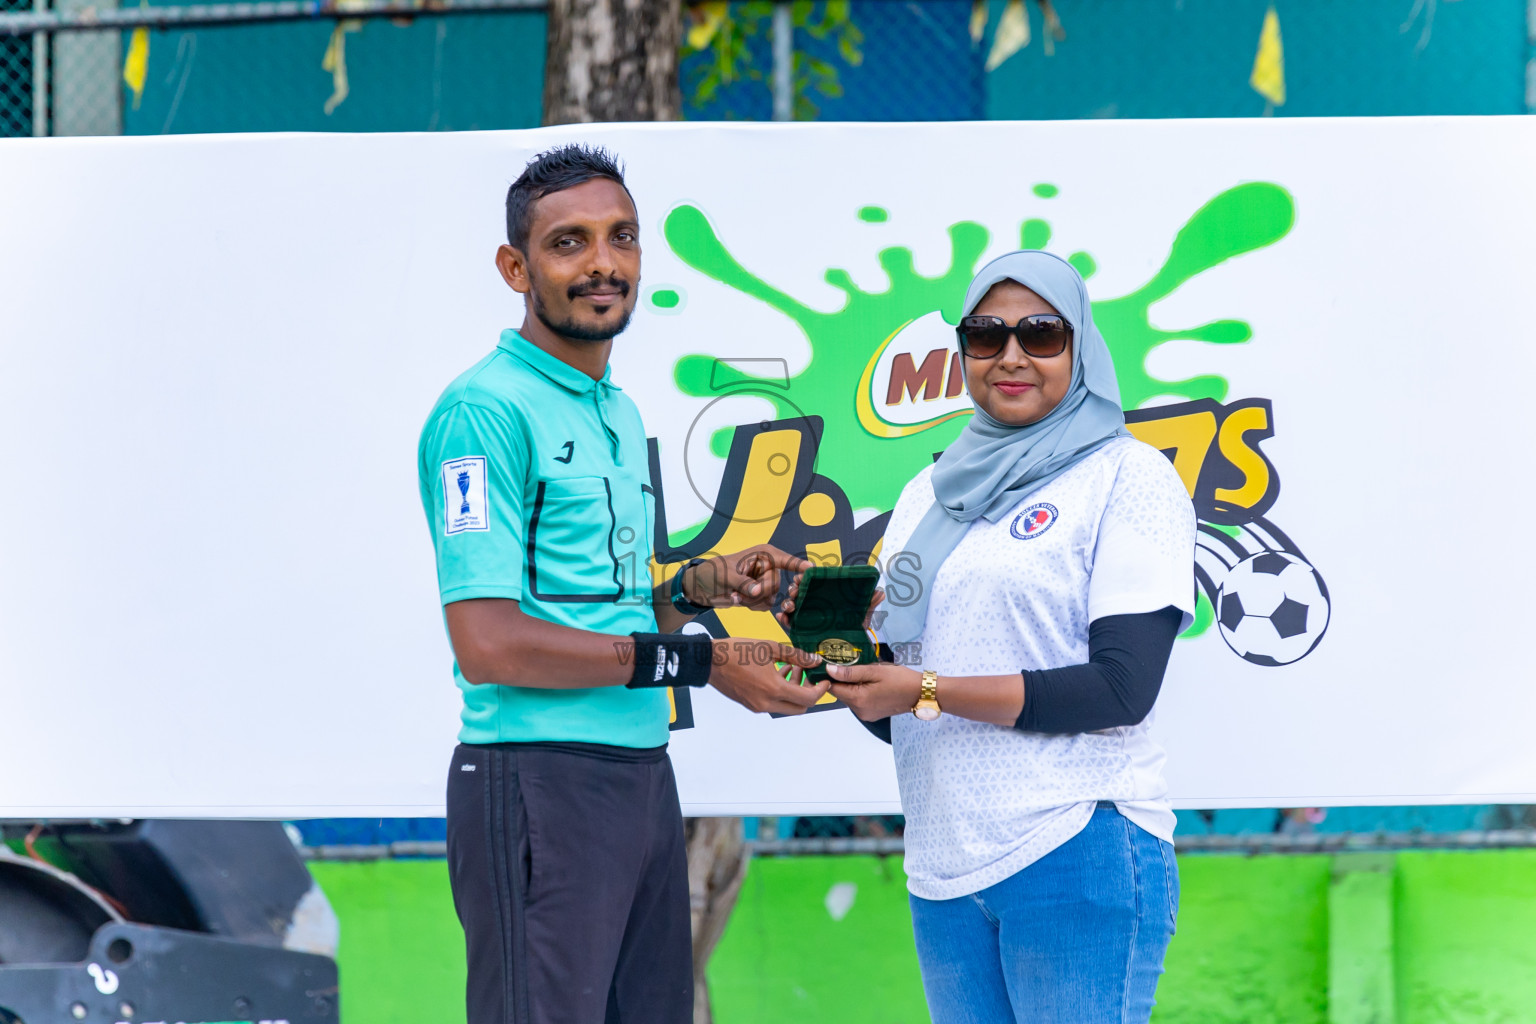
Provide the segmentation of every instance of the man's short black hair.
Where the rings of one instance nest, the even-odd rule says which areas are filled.
[[[508,243],[526,254],[534,203],[541,198],[597,178],[606,178],[616,182],[629,194],[621,166],[615,156],[602,147],[572,143],[536,155],[509,189],[506,199],[506,216]]]

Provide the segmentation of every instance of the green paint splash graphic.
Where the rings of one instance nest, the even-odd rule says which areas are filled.
[[[847,297],[842,307],[832,312],[816,311],[745,268],[728,250],[701,209],[687,204],[673,208],[664,221],[664,236],[675,254],[689,267],[788,316],[806,336],[813,356],[781,400],[764,388],[780,419],[816,414],[824,419],[826,440],[819,453],[817,470],[842,486],[854,508],[890,509],[904,484],[954,439],[966,420],[962,416],[913,435],[890,439],[871,436],[858,421],[853,397],[863,369],[878,345],[903,325],[937,309],[950,324],[956,322],[962,297],[991,238],[985,226],[964,220],[948,228],[951,250],[949,268],[934,278],[917,273],[911,248],[890,246],[878,254],[891,287],[875,293],[858,288],[844,269],[828,269],[823,278]],[[1177,233],[1166,261],[1147,283],[1123,297],[1094,302],[1093,314],[1110,347],[1126,408],[1135,408],[1154,395],[1172,395],[1188,400],[1226,397],[1227,380],[1211,374],[1174,382],[1155,378],[1145,367],[1150,352],[1169,341],[1186,339],[1219,344],[1246,343],[1252,331],[1245,321],[1221,320],[1185,329],[1163,330],[1150,324],[1150,307],[1196,276],[1233,257],[1273,244],[1288,233],[1295,219],[1292,199],[1284,189],[1271,183],[1245,183],[1220,194],[1196,211]],[[698,354],[680,358],[673,373],[680,390],[695,397],[714,397],[738,386],[759,386],[763,379],[717,363],[713,356]],[[1036,217],[1022,221],[1019,238],[1024,248],[1045,248],[1053,237],[1050,224]],[[1086,279],[1097,270],[1096,260],[1084,251],[1067,257]],[[1036,195],[1055,196],[1055,186],[1040,186]],[[859,214],[867,221],[874,207],[865,207]]]
[[[824,279],[848,297],[842,309],[826,314],[804,304],[747,270],[729,252],[699,208],[684,204],[668,213],[663,232],[670,247],[688,266],[785,314],[799,326],[810,342],[812,357],[806,368],[792,379],[784,400],[770,396],[779,419],[819,414],[824,420],[826,441],[819,450],[817,470],[842,486],[854,508],[890,509],[903,484],[956,436],[964,421],[963,417],[907,438],[890,440],[873,437],[858,423],[853,395],[865,365],[877,346],[902,325],[938,308],[953,323],[974,269],[990,238],[980,224],[962,221],[948,229],[953,254],[949,269],[936,277],[925,277],[915,270],[911,249],[892,246],[878,255],[892,286],[885,292],[867,292],[857,287],[844,269],[828,269]],[[711,398],[741,385],[759,385],[761,380],[705,355],[686,355],[677,362],[673,375],[684,394]]]
[[[1185,339],[1220,344],[1244,343],[1251,338],[1251,327],[1244,321],[1222,320],[1180,330],[1160,330],[1150,324],[1149,308],[1198,275],[1238,255],[1274,244],[1289,232],[1294,222],[1294,203],[1285,189],[1270,183],[1246,183],[1222,193],[1201,207],[1178,232],[1164,265],[1145,285],[1122,298],[1093,302],[1093,316],[1112,353],[1124,407],[1133,410],[1155,395],[1173,395],[1189,401],[1208,397],[1222,402],[1227,394],[1228,383],[1224,377],[1212,375],[1167,382],[1152,376],[1146,369],[1147,356],[1160,345],[1173,340]]]

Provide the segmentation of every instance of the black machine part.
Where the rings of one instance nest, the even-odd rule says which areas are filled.
[[[88,885],[113,896],[133,921],[207,933],[269,946],[284,946],[298,907],[314,887],[310,873],[280,823],[264,821],[143,819],[128,822],[52,824],[37,838],[35,846],[48,861],[66,867]],[[325,949],[301,943],[300,947],[320,953]]]
[[[337,964],[330,958],[159,927],[112,922],[96,931],[83,962],[0,968],[0,1019],[35,1024],[76,1021],[98,1024],[126,1021],[262,1021],[274,1024],[334,1024],[339,1020]]]
[[[0,838],[21,841],[50,863],[24,858],[0,843],[0,1024],[145,1021],[252,1021],[276,1024],[333,1024],[338,1018],[335,916],[280,822],[142,819],[138,821],[2,824]]]
[[[0,965],[83,961],[94,933],[106,923],[122,922],[121,916],[104,899],[71,876],[47,864],[17,856],[4,846],[0,846],[0,923]]]

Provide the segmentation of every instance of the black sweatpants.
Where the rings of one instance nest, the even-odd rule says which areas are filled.
[[[583,743],[459,744],[451,762],[447,793],[448,862],[455,906],[465,932],[468,958],[467,1024],[692,1024],[693,989],[690,916],[684,832],[674,777],[665,746],[643,750]]]

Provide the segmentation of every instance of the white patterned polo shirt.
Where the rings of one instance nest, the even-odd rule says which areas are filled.
[[[937,571],[923,631],[920,666],[946,676],[990,675],[1065,667],[1089,661],[1089,623],[1105,616],[1151,612],[1173,605],[1184,612],[1183,629],[1193,619],[1195,516],[1189,496],[1166,456],[1140,441],[1125,437],[1110,442],[1025,499],[996,523],[978,518]],[[906,822],[905,841],[909,891],[934,901],[976,893],[1018,872],[1072,838],[1087,824],[1098,800],[1113,800],[1123,815],[1148,832],[1171,843],[1174,821],[1162,774],[1164,753],[1147,732],[1153,715],[1137,725],[1079,734],[1036,734],[946,714],[930,723],[905,714],[893,718],[893,746]],[[934,499],[930,465],[905,487],[887,527],[880,562],[889,567]]]

